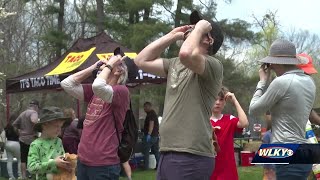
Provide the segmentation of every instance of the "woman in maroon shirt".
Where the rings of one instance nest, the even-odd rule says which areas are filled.
[[[79,121],[76,117],[75,112],[72,108],[68,108],[64,110],[64,113],[66,117],[71,117],[72,119],[72,121],[66,121],[62,130],[62,140],[65,151],[66,152],[73,154],[77,154],[78,149],[78,145],[80,141],[81,133],[81,129],[79,129],[77,128],[78,122]]]

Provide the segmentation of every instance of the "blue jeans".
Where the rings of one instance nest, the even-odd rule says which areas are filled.
[[[277,180],[306,180],[312,169],[312,164],[290,164],[288,165],[276,165],[276,174]]]
[[[120,171],[120,164],[115,165],[99,166],[88,166],[82,163],[78,160],[77,165],[77,180],[117,180],[119,179]]]
[[[150,150],[151,148],[151,152],[155,155],[155,158],[158,165],[159,159],[159,137],[157,136],[152,136],[150,141],[148,142],[146,142],[146,135],[143,139],[143,146],[144,162],[144,168],[147,169],[148,169],[149,165],[149,159]]]

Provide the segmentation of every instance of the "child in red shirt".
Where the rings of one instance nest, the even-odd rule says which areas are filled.
[[[220,93],[219,91],[218,97],[214,104],[212,108],[212,115],[210,119],[211,124],[214,129],[217,139],[220,150],[217,154],[215,161],[215,168],[211,176],[210,180],[238,180],[238,176],[237,171],[234,154],[234,147],[233,142],[234,144],[233,138],[235,132],[242,132],[243,128],[248,126],[248,120],[246,115],[236,98],[234,94],[230,92],[226,87],[222,87]],[[239,118],[232,115],[226,114],[221,114],[225,106],[227,101],[229,101],[233,104],[237,111]]]

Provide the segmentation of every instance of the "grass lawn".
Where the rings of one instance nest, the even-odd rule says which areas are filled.
[[[239,177],[240,180],[257,180],[262,179],[262,167],[260,166],[253,166],[251,167],[238,167],[238,171]],[[155,180],[156,171],[155,170],[151,170],[145,171],[137,170],[133,172],[132,180]],[[125,178],[120,178],[120,180],[128,180]]]
[[[257,180],[262,179],[262,167],[260,166],[253,166],[251,167],[240,167],[238,168],[238,172],[240,180]],[[135,170],[133,173],[133,180],[155,180],[156,172],[155,170],[142,171],[140,170]],[[0,176],[0,180],[8,180],[5,178],[1,178]],[[125,178],[120,178],[120,180],[128,180]]]

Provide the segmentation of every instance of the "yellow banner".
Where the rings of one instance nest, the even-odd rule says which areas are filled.
[[[96,54],[99,60],[104,59],[109,59],[112,55],[113,57],[114,53],[106,53],[102,54]],[[138,55],[135,53],[125,53],[125,55],[132,59],[133,59]]]
[[[45,75],[53,75],[60,74],[72,71],[81,65],[91,54],[95,49],[97,47],[94,47],[90,49],[90,50],[82,52],[72,52],[68,54],[65,58],[57,67],[47,74]]]

